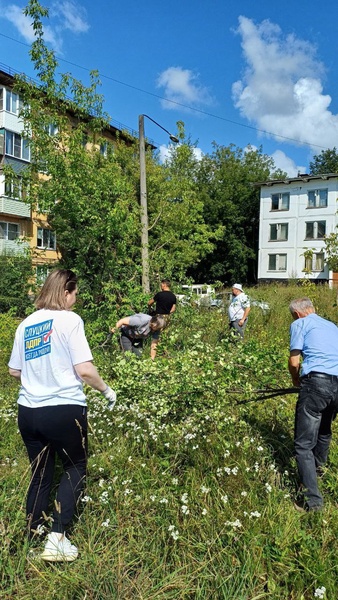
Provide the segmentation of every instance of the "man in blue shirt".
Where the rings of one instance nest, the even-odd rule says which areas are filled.
[[[318,488],[317,473],[326,462],[332,436],[331,425],[338,411],[338,327],[333,323],[318,316],[311,301],[307,298],[299,298],[290,303],[290,311],[294,319],[290,329],[290,345],[289,370],[294,385],[300,388],[296,409],[294,443],[296,457],[300,479],[304,490],[304,502],[303,506],[296,503],[295,508],[302,511],[320,510],[323,506],[323,498]]]

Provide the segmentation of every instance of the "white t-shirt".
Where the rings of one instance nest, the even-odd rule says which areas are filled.
[[[19,404],[29,407],[39,407],[69,404],[86,405],[86,399],[81,380],[77,375],[73,366],[93,359],[88,343],[85,336],[83,321],[77,314],[71,311],[42,309],[35,312],[24,320],[17,328],[12,352],[8,366],[13,369],[21,371],[21,387],[18,400]]]
[[[243,318],[245,309],[250,307],[250,301],[247,295],[243,292],[242,292],[236,296],[234,296],[229,306],[228,312],[230,321],[240,320]]]

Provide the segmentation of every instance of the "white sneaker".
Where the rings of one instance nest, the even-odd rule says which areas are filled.
[[[75,560],[78,556],[78,551],[76,547],[67,539],[65,535],[62,535],[55,532],[52,532],[48,534],[44,549],[42,553],[40,554],[40,558],[46,561],[53,562],[70,562]]]

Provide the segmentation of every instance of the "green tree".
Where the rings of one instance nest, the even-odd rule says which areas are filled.
[[[24,251],[22,248],[21,251],[13,252],[2,252],[0,255],[0,267],[1,271],[0,288],[0,312],[2,313],[10,311],[14,315],[21,317],[25,316],[27,310],[29,310],[32,304],[30,298],[30,292],[32,292],[33,271],[31,255],[29,251]]]
[[[272,158],[262,154],[262,149],[254,150],[250,148],[245,151],[233,145],[226,147],[215,144],[213,154],[204,157],[201,161],[197,176],[197,181],[204,207],[204,220],[213,229],[222,227],[224,231],[222,239],[217,242],[214,249],[200,264],[198,270],[192,268],[191,273],[196,280],[203,281],[210,281],[219,280],[229,283],[234,280],[251,281],[256,281],[256,271],[258,244],[259,204],[259,187],[254,185],[257,181],[265,181],[273,176],[274,164]]]
[[[168,157],[163,165],[149,164],[147,168],[149,219],[149,227],[151,277],[154,282],[164,275],[179,281],[185,280],[187,270],[193,266],[197,266],[203,257],[213,249],[215,240],[220,237],[223,229],[218,227],[214,231],[204,222],[203,209],[203,202],[197,186],[197,175],[199,164],[194,151],[196,144],[192,144],[190,140],[185,137],[184,126],[183,122],[178,122],[178,136],[181,143],[177,146],[171,146]]]
[[[331,148],[333,149],[322,150],[320,154],[314,156],[312,161],[310,163],[310,174],[313,175],[333,173],[338,173],[338,153],[336,147]]]

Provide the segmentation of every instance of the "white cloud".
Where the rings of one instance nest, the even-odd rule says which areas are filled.
[[[11,22],[26,41],[31,44],[35,38],[33,30],[31,18],[23,14],[23,9],[17,5],[12,4],[7,6],[5,10],[3,10],[1,16]],[[44,27],[45,41],[51,44],[56,51],[61,51],[62,42],[54,32],[51,27],[47,25]]]
[[[192,106],[210,105],[212,102],[212,98],[207,88],[199,83],[199,75],[188,69],[184,69],[181,67],[169,67],[158,76],[156,83],[157,87],[164,89],[164,95],[167,100],[161,100],[162,107],[168,109],[178,109],[175,103]]]
[[[285,171],[289,177],[294,177],[298,175],[298,173],[305,173],[307,170],[305,166],[297,166],[293,159],[289,157],[281,150],[276,150],[271,156],[274,161],[276,168]]]
[[[331,96],[323,94],[322,79],[325,71],[323,65],[316,57],[316,50],[309,42],[298,39],[293,35],[284,35],[279,27],[267,20],[257,25],[251,20],[242,16],[239,20],[238,33],[241,37],[241,42],[246,68],[242,79],[234,83],[232,89],[235,106],[240,110],[241,114],[260,129],[272,133],[277,140],[283,141],[283,137],[292,139],[301,144],[306,143],[311,144],[315,152],[319,152],[318,146],[331,147],[337,145],[338,127],[338,115],[334,115],[329,109]]]
[[[170,152],[173,146],[169,145],[169,146],[165,145],[161,145],[158,150],[159,150],[159,159],[161,163],[164,163],[170,156]],[[195,147],[192,149],[193,151],[194,156],[198,162],[199,161],[203,158],[204,155],[201,149]]]
[[[63,43],[62,34],[65,30],[69,30],[73,33],[86,33],[90,27],[86,21],[86,13],[83,7],[69,0],[64,1],[51,7],[49,14],[48,24],[43,23],[44,31],[44,39],[53,49],[57,53],[62,54],[62,47]],[[10,4],[6,6],[1,4],[1,12],[0,17],[9,21],[15,26],[20,35],[24,38],[27,43],[31,44],[35,39],[32,23],[32,18],[23,14],[23,8],[15,4]]]
[[[68,29],[74,33],[85,33],[89,30],[89,25],[86,19],[87,15],[85,8],[76,3],[69,0],[64,0],[64,1],[53,5],[51,12],[51,16],[59,17],[61,21],[61,28]]]

